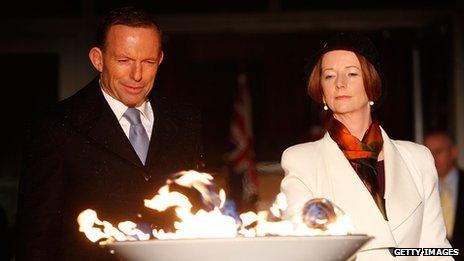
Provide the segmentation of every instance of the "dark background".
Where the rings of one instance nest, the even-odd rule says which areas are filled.
[[[87,55],[97,23],[103,14],[116,7],[132,5],[144,8],[156,17],[164,33],[165,59],[160,69],[155,85],[162,93],[195,103],[201,108],[203,116],[205,161],[207,170],[220,171],[225,164],[224,155],[230,150],[229,129],[233,101],[236,90],[238,72],[248,75],[253,107],[253,131],[257,161],[278,162],[282,151],[289,146],[314,139],[313,130],[321,124],[321,106],[312,102],[306,95],[305,78],[305,64],[327,36],[336,31],[355,31],[369,35],[381,52],[387,100],[375,115],[393,139],[416,140],[413,94],[413,49],[420,54],[421,99],[424,118],[422,125],[424,132],[439,129],[448,131],[454,135],[456,131],[454,72],[456,61],[463,63],[455,55],[456,28],[462,27],[463,4],[458,1],[418,1],[414,2],[394,1],[320,1],[288,0],[182,1],[178,0],[162,1],[83,0],[57,1],[6,2],[0,10],[2,39],[0,43],[0,65],[2,92],[1,112],[3,112],[1,134],[3,139],[0,160],[0,204],[7,210],[2,219],[12,228],[15,209],[16,189],[21,163],[21,140],[28,121],[39,110],[74,93],[94,77]]]

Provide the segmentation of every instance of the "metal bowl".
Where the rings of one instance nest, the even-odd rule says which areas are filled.
[[[325,260],[346,260],[352,256],[366,243],[373,238],[366,235],[348,235],[346,236],[300,236],[264,237],[246,238],[242,237],[217,239],[198,239],[164,240],[135,241],[115,242],[107,245],[108,248],[122,260],[153,261],[182,261],[186,260],[193,261],[243,261],[250,260],[257,261],[261,260],[266,261],[286,261],[290,260],[294,261]]]

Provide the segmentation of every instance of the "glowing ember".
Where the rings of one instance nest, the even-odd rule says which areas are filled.
[[[209,174],[192,171],[184,171],[176,174],[161,187],[153,198],[144,200],[144,206],[161,212],[173,206],[179,221],[174,222],[175,232],[166,232],[162,229],[152,231],[152,235],[143,232],[137,228],[137,224],[130,221],[120,222],[116,228],[108,222],[99,220],[95,211],[88,209],[80,213],[77,219],[80,231],[84,233],[90,241],[105,244],[112,241],[149,240],[152,236],[157,239],[213,238],[230,238],[238,236],[249,237],[265,236],[269,235],[282,236],[341,235],[346,235],[353,232],[353,226],[349,218],[344,215],[342,211],[325,199],[315,199],[313,203],[308,202],[302,212],[303,218],[290,221],[281,219],[283,213],[287,207],[287,202],[284,194],[280,193],[269,211],[251,212],[244,213],[239,216],[227,209],[227,201],[225,193],[222,189],[217,194],[214,189],[213,177]],[[193,188],[200,193],[203,203],[212,208],[211,212],[201,209],[192,214],[192,204],[186,196],[178,192],[170,190],[170,186],[174,184],[187,188]],[[337,215],[330,217],[330,222],[324,219],[324,214],[331,213],[322,211],[329,209]],[[308,226],[308,222],[316,224],[318,226]]]

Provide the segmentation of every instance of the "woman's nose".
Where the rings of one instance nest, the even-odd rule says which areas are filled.
[[[342,88],[346,87],[346,77],[344,75],[340,75],[336,77],[336,81],[335,84],[337,88]]]

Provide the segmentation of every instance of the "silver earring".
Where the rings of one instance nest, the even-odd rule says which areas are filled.
[[[324,103],[323,109],[326,111],[328,111],[328,107],[327,104]]]
[[[374,101],[369,101],[369,105],[372,106],[374,105]]]

